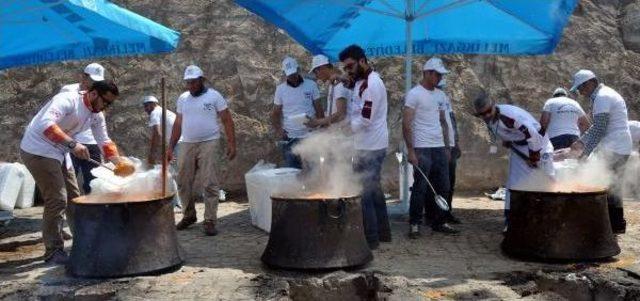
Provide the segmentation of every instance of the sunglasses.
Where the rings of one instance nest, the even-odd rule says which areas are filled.
[[[357,63],[353,62],[352,63],[346,64],[343,66],[343,70],[346,72],[348,72],[353,69],[353,66]]]

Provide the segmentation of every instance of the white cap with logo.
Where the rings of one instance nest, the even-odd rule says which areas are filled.
[[[190,65],[186,67],[184,74],[184,80],[196,79],[204,76],[202,69],[195,65]]]
[[[573,77],[573,84],[570,90],[571,92],[575,92],[578,88],[581,85],[587,81],[591,79],[597,78],[596,77],[596,76],[592,71],[584,69],[582,69],[575,73]]]
[[[103,66],[97,63],[91,63],[84,68],[84,73],[88,75],[93,81],[103,81],[104,79],[104,72],[105,70]]]
[[[320,54],[319,55],[315,55],[312,60],[311,72],[313,72],[318,67],[330,64],[328,57],[324,55]]]
[[[154,96],[144,96],[143,99],[143,104],[150,103],[159,103],[158,99]]]
[[[285,57],[282,63],[282,69],[286,76],[292,75],[298,71],[298,64],[296,60],[293,58],[289,56]]]
[[[441,74],[446,74],[450,72],[445,68],[445,67],[442,60],[441,59],[436,57],[431,57],[423,66],[423,71],[433,70]]]

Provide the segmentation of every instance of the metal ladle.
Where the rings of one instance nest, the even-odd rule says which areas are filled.
[[[444,211],[449,211],[450,209],[448,203],[445,198],[438,194],[430,182],[428,178],[425,173],[421,170],[421,168],[416,165],[413,165],[414,168],[416,168],[425,180],[432,191],[435,197],[435,201],[438,206],[439,207]],[[396,157],[400,163],[403,161],[403,154],[397,151],[396,156]]]

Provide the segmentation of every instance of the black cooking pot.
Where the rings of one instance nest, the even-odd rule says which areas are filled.
[[[360,196],[333,198],[292,198],[272,196],[272,224],[268,243],[261,259],[267,266],[291,269],[330,269],[350,267],[363,265],[374,259],[368,246],[364,234]]]
[[[613,234],[609,220],[606,190],[585,192],[539,192],[510,190],[511,195],[509,225],[502,244],[502,248],[506,253],[514,256],[544,260],[592,260],[608,258],[619,254],[620,249]]]
[[[144,196],[138,197],[129,195],[108,194],[104,195],[92,195],[80,197],[73,200],[70,209],[74,211],[74,231],[73,244],[67,270],[71,275],[85,277],[119,277],[137,275],[155,274],[175,269],[182,265],[183,260],[182,251],[177,240],[172,200],[174,196]]]

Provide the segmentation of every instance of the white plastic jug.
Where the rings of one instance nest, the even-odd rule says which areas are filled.
[[[23,176],[23,181],[15,205],[16,208],[29,208],[33,206],[34,202],[35,189],[36,185],[35,181],[33,177],[25,166],[19,163],[14,163],[17,168],[19,169]]]
[[[5,210],[10,211],[14,209],[22,184],[24,177],[22,173],[18,167],[14,164],[10,163],[0,163],[0,210]]]
[[[251,171],[245,174],[246,187],[250,209],[251,221],[253,225],[269,233],[271,225],[271,215],[272,211],[271,204],[271,194],[283,185],[290,184],[296,181],[296,177],[300,173],[300,169],[290,168],[269,168],[255,171]]]

